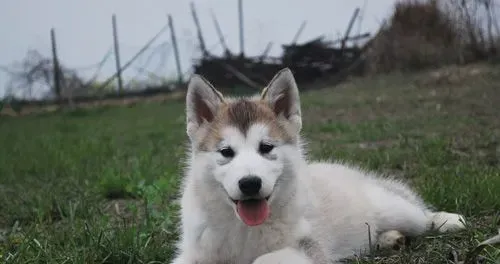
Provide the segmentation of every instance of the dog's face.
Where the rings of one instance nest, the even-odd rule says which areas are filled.
[[[196,75],[190,80],[186,97],[187,133],[191,142],[194,157],[193,161],[203,164],[203,177],[223,187],[228,205],[233,207],[238,218],[250,226],[262,224],[268,217],[271,203],[276,193],[280,191],[280,182],[285,182],[287,177],[292,177],[290,168],[293,162],[300,153],[299,134],[301,127],[301,114],[298,90],[293,76],[290,70],[284,69],[276,74],[260,96],[249,98],[226,99],[207,81],[201,77]]]

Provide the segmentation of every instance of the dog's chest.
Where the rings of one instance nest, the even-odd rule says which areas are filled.
[[[290,228],[284,228],[280,226],[267,226],[251,228],[243,227],[236,227],[216,230],[207,228],[199,241],[204,245],[201,247],[208,251],[207,254],[221,259],[219,261],[226,263],[237,263],[248,264],[252,263],[255,258],[262,255],[294,244],[295,239]]]

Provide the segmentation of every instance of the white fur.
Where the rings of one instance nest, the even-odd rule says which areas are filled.
[[[300,144],[287,144],[277,141],[272,152],[273,157],[264,157],[255,150],[261,140],[269,140],[266,124],[253,124],[245,135],[235,128],[228,126],[222,130],[223,140],[220,145],[233,147],[237,155],[228,161],[217,152],[199,152],[192,148],[182,188],[181,209],[181,235],[178,245],[178,252],[172,264],[211,264],[220,263],[229,264],[312,263],[316,264],[329,263],[357,254],[366,252],[369,248],[368,228],[370,228],[372,242],[387,247],[400,242],[402,236],[417,236],[434,229],[440,232],[454,231],[464,228],[461,215],[443,212],[433,213],[417,194],[400,181],[344,164],[333,162],[308,162]],[[262,197],[271,194],[270,202],[271,214],[264,224],[252,227],[246,226],[235,213],[235,206],[230,199],[236,199],[241,195],[237,185],[238,180],[250,174],[261,177],[263,181]],[[280,115],[281,121],[292,131],[300,131],[301,122],[299,97],[291,72],[286,70],[279,73],[267,88],[271,98],[265,98],[271,101],[279,99],[283,91],[291,90],[291,98],[288,106],[291,114],[288,118]],[[204,124],[194,123],[193,110],[188,105],[188,132],[192,141]],[[218,107],[212,102],[208,102],[211,108]],[[203,87],[196,78],[198,89]],[[219,97],[211,96],[216,101]]]

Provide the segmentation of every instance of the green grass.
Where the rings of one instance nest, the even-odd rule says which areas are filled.
[[[187,140],[185,133],[183,100],[164,103],[137,104],[130,107],[119,107],[35,115],[16,118],[0,116],[0,259],[8,263],[165,263],[170,259],[177,232],[176,227],[178,205],[172,201],[177,197]],[[374,257],[356,259],[351,263],[450,263],[449,254],[456,253],[461,257],[478,243],[496,233],[500,222],[500,89],[500,69],[493,68],[488,72],[453,83],[425,82],[427,74],[403,75],[399,74],[352,80],[338,87],[302,93],[304,131],[311,157],[319,159],[341,159],[380,171],[393,173],[409,180],[428,202],[440,209],[463,213],[471,220],[469,230],[459,233],[419,238],[397,254],[381,253]],[[500,251],[490,248],[482,253],[488,264],[500,260]]]

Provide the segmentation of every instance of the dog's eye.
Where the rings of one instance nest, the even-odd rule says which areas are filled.
[[[235,156],[235,153],[233,149],[229,147],[226,147],[219,150],[219,151],[223,157],[227,158],[231,158]]]
[[[259,146],[259,152],[262,154],[267,154],[271,152],[274,148],[275,147],[271,144],[267,143],[260,143]]]

